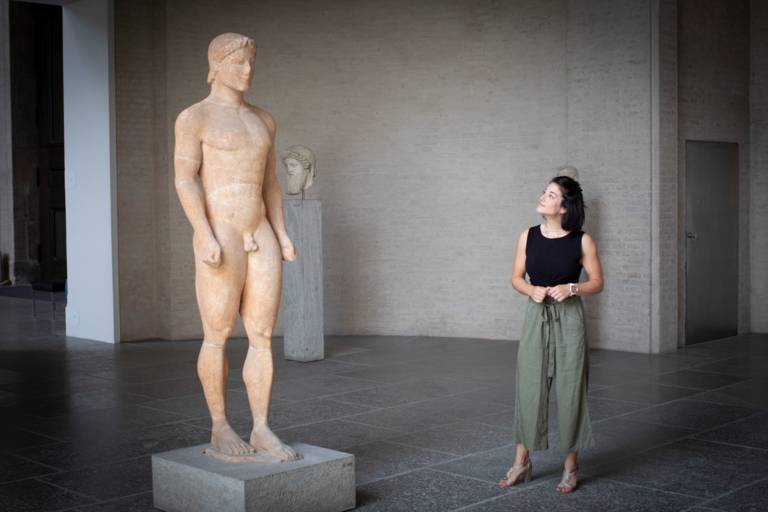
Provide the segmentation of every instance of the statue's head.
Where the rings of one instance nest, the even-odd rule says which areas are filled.
[[[292,145],[283,153],[281,158],[285,167],[287,176],[287,188],[286,192],[290,195],[296,195],[311,187],[316,173],[315,156],[313,152],[307,147],[300,145]]]
[[[558,168],[558,172],[557,176],[565,176],[570,178],[576,181],[579,181],[579,173],[577,168],[573,166],[569,165],[565,165]]]
[[[207,80],[209,84],[219,82],[231,88],[242,92],[249,88],[253,77],[253,67],[256,50],[254,39],[239,34],[231,33],[225,33],[216,37],[210,42],[208,50],[209,71]]]

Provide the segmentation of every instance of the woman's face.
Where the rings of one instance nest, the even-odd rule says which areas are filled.
[[[553,216],[565,214],[565,208],[561,207],[563,198],[561,189],[556,183],[550,182],[539,198],[536,210],[540,215]]]

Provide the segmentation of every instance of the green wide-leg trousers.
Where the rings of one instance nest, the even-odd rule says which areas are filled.
[[[580,296],[573,296],[559,303],[548,297],[540,304],[529,299],[526,309],[523,331],[518,350],[514,426],[516,443],[522,443],[528,450],[542,450],[548,448],[548,413],[549,391],[554,380],[557,399],[559,447],[564,454],[592,446],[593,442],[587,406],[588,350],[586,339],[583,307]]]

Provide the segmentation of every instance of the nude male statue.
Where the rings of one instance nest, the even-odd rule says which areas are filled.
[[[175,185],[184,211],[194,230],[193,244],[196,270],[196,293],[204,331],[204,338],[198,359],[197,369],[212,420],[211,442],[214,455],[230,460],[242,460],[257,452],[279,461],[297,460],[301,456],[276,436],[268,427],[267,418],[273,378],[271,338],[280,303],[282,260],[295,261],[296,252],[284,225],[282,194],[275,172],[275,122],[269,113],[244,101],[243,94],[251,85],[256,50],[254,41],[242,35],[227,33],[212,39],[208,50],[210,95],[180,113],[175,124]],[[226,341],[234,326],[238,311],[242,317],[249,343],[243,374],[254,424],[249,443],[240,438],[227,422],[225,405],[227,372]]]

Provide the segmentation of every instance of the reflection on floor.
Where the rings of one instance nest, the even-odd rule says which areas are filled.
[[[553,491],[561,470],[554,428],[550,450],[534,454],[534,481],[505,491],[495,487],[512,460],[511,430],[514,395],[516,342],[414,337],[329,337],[325,361],[305,364],[283,361],[280,340],[275,342],[276,378],[270,424],[285,440],[305,442],[353,453],[357,460],[358,509],[383,511],[638,510],[768,510],[768,335],[748,335],[698,345],[675,354],[651,356],[605,351],[593,351],[589,405],[598,447],[581,454],[582,487],[573,495],[561,496]],[[0,510],[153,511],[151,507],[151,453],[207,442],[208,419],[194,368],[198,342],[147,342],[116,346],[64,337],[62,322],[44,314],[33,320],[30,302],[0,296]],[[231,362],[229,408],[234,427],[246,436],[249,427],[248,408],[239,370],[247,345],[244,340],[233,340],[228,348]],[[550,425],[556,426],[556,408],[551,408]]]

